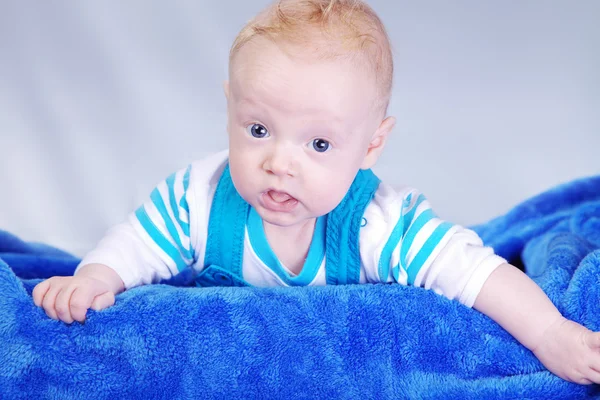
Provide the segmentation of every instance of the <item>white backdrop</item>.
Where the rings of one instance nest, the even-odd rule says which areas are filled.
[[[268,3],[264,0],[176,1],[106,0],[37,2],[26,0],[0,0],[0,229],[13,231],[25,239],[44,241],[81,255],[92,247],[109,226],[121,220],[147,196],[155,184],[192,160],[226,147],[225,110],[222,82],[226,77],[229,46],[246,20]],[[512,1],[445,0],[413,1],[371,0],[371,4],[386,23],[395,49],[395,83],[390,113],[398,118],[397,126],[376,171],[387,183],[414,185],[426,193],[441,216],[464,225],[481,222],[502,213],[520,201],[558,183],[600,172],[600,1],[558,1],[542,0]]]

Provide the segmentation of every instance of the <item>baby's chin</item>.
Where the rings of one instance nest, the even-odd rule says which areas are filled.
[[[261,206],[256,206],[255,209],[263,221],[264,222],[280,228],[288,228],[295,227],[310,222],[314,222],[318,216],[315,216],[305,210],[294,210],[294,212],[279,212],[266,209]]]

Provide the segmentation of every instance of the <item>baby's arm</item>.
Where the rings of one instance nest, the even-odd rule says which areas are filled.
[[[541,362],[553,373],[564,379],[583,384],[594,382],[600,383],[600,333],[595,333],[576,323],[564,318],[541,289],[528,276],[493,253],[491,248],[483,246],[483,242],[475,232],[458,226],[448,227],[447,223],[436,217],[425,197],[416,190],[404,193],[401,216],[388,216],[389,221],[398,221],[396,225],[403,228],[402,239],[399,248],[391,259],[393,280],[399,283],[425,287],[476,309],[493,319],[536,355]],[[385,281],[392,280],[383,269]],[[393,211],[394,207],[381,207]],[[375,198],[383,204],[383,200]]]
[[[535,283],[521,271],[509,264],[503,264],[494,270],[484,284],[474,303],[474,308],[490,317],[534,353],[539,360],[552,372],[563,379],[582,384],[600,383],[600,332],[593,332],[577,323],[564,318],[545,294]]]
[[[95,249],[86,255],[72,277],[54,277],[41,283],[34,289],[33,296],[35,304],[44,308],[49,317],[69,323],[76,321],[83,322],[88,308],[100,309],[112,306],[115,300],[114,296],[124,290],[169,278],[187,268],[194,262],[191,228],[189,211],[191,207],[188,201],[192,197],[193,189],[188,192],[191,166],[173,174],[154,189],[148,201],[131,214],[127,221],[112,228],[102,239]]]

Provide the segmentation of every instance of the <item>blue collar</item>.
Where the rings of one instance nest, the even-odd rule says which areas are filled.
[[[311,283],[314,279],[322,263],[325,256],[326,224],[326,217],[322,216],[317,219],[312,240],[310,246],[308,254],[300,274],[296,276],[291,275],[282,265],[272,250],[266,237],[262,220],[254,208],[250,207],[246,223],[249,239],[252,247],[259,258],[287,284],[291,286],[305,286]]]

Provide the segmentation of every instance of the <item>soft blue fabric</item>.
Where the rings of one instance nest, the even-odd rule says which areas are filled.
[[[78,260],[46,246],[26,244],[6,232],[0,232],[0,256],[13,270],[0,261],[0,398],[18,399],[201,398],[346,399],[363,398],[476,399],[511,398],[565,399],[600,398],[598,385],[583,386],[567,383],[545,371],[535,357],[490,319],[473,310],[422,289],[397,285],[356,285],[298,288],[204,288],[155,285],[133,289],[118,296],[115,306],[100,312],[89,311],[87,323],[70,325],[51,320],[31,302],[31,290],[39,280],[21,279],[14,274],[27,278],[72,272]],[[536,280],[566,316],[600,331],[600,176],[565,184],[520,204],[505,215],[475,228],[487,242],[515,264],[524,264]]]

